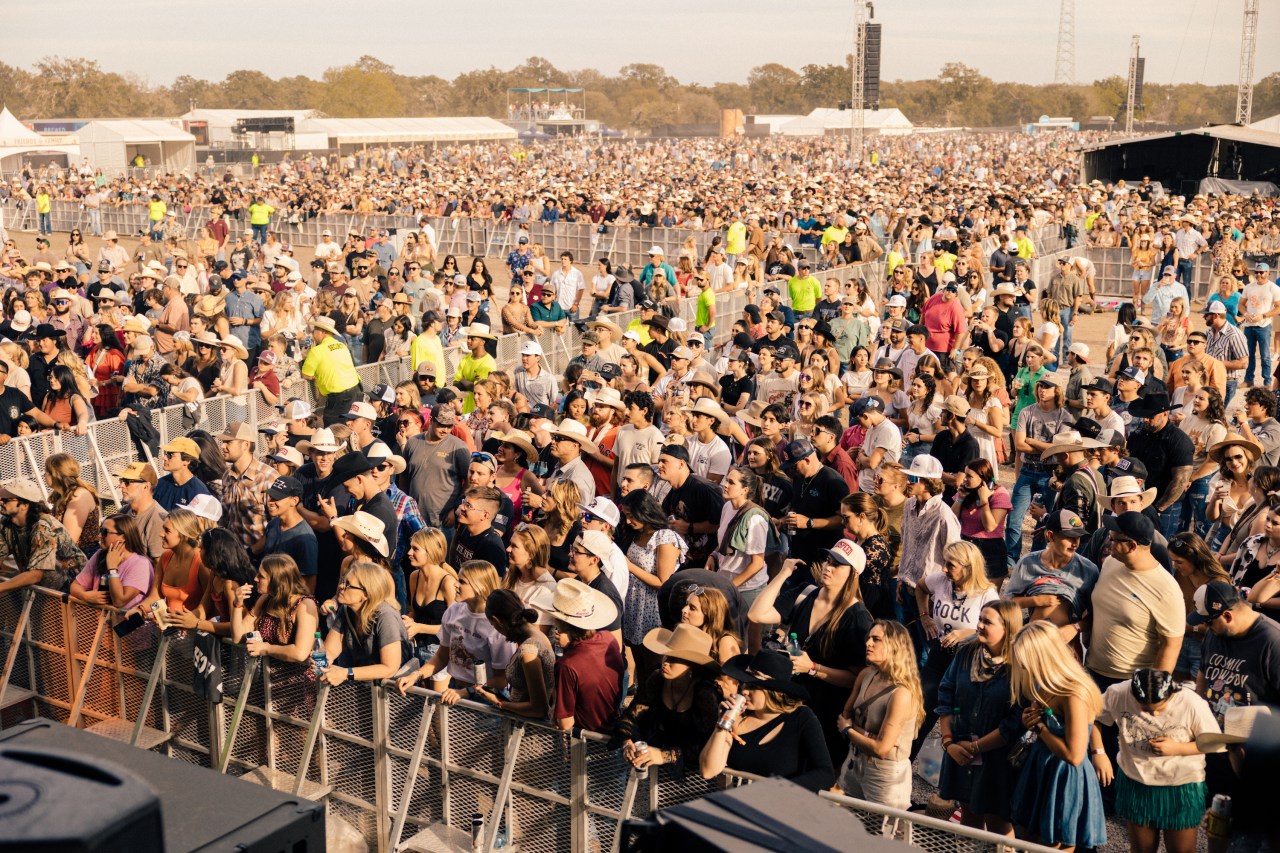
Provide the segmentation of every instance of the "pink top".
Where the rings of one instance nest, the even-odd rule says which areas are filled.
[[[975,500],[971,505],[962,510],[960,514],[961,530],[962,537],[973,539],[988,539],[1005,538],[1005,527],[1003,523],[997,526],[996,531],[988,532],[983,527],[980,505]],[[1001,509],[1010,510],[1012,506],[1009,492],[1004,487],[999,486],[992,492],[989,502],[992,509]]]

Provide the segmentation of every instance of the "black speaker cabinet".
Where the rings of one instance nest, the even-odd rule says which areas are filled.
[[[127,851],[131,853],[180,853],[184,851],[225,851],[229,853],[325,853],[325,813],[322,805],[48,720],[34,719],[0,733],[0,853],[92,853],[96,851]]]
[[[786,780],[775,779],[758,782],[657,811],[649,821],[624,824],[624,849],[630,853],[654,853],[677,850],[681,853],[743,853],[765,851],[780,853],[841,853],[855,849],[860,853],[908,853],[910,845],[869,835],[857,815]]]

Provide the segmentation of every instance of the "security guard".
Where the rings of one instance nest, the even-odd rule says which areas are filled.
[[[355,368],[350,352],[339,336],[333,320],[325,315],[313,320],[311,327],[314,342],[301,368],[302,375],[305,379],[314,380],[316,392],[326,398],[323,414],[323,421],[326,426],[339,422],[358,398],[361,392],[360,378]]]

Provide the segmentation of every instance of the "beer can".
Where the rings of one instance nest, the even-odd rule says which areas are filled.
[[[717,728],[726,731],[732,731],[734,723],[741,714],[746,705],[747,699],[745,694],[739,693],[729,698],[730,706],[724,710],[717,724]]]
[[[481,662],[477,662],[474,666],[474,683],[477,687],[482,686],[487,682],[487,667],[485,663]]]
[[[261,640],[261,635],[256,631],[249,631],[244,634],[243,641],[246,645],[251,642],[257,642]]]
[[[1222,794],[1216,794],[1213,798],[1210,808],[1206,815],[1205,822],[1206,835],[1217,838],[1226,838],[1230,833],[1232,802],[1231,796]]]
[[[643,741],[635,741],[633,744],[637,756],[647,754],[649,750],[649,745]],[[649,773],[649,769],[646,765],[645,767],[636,769],[637,775],[641,778],[648,778]]]

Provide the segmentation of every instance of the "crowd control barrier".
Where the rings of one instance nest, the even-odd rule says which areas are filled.
[[[198,636],[174,629],[161,633],[149,624],[121,638],[111,629],[123,616],[118,610],[90,605],[40,587],[0,596],[0,727],[40,715],[181,760],[326,803],[330,816],[347,823],[378,851],[445,849],[465,838],[474,813],[485,815],[484,851],[508,847],[541,853],[617,853],[622,823],[731,785],[748,784],[753,778],[730,773],[713,781],[663,765],[642,779],[599,734],[563,731],[466,700],[446,707],[435,692],[415,688],[403,696],[387,683],[351,683],[319,687],[305,676],[305,666],[248,657],[242,647],[226,641],[208,644],[217,654],[197,653]],[[932,853],[995,853],[1000,847],[1038,853],[1044,848],[848,798],[823,795],[858,814],[871,831],[890,833]],[[196,689],[197,682],[221,684],[222,701],[216,703]]]

